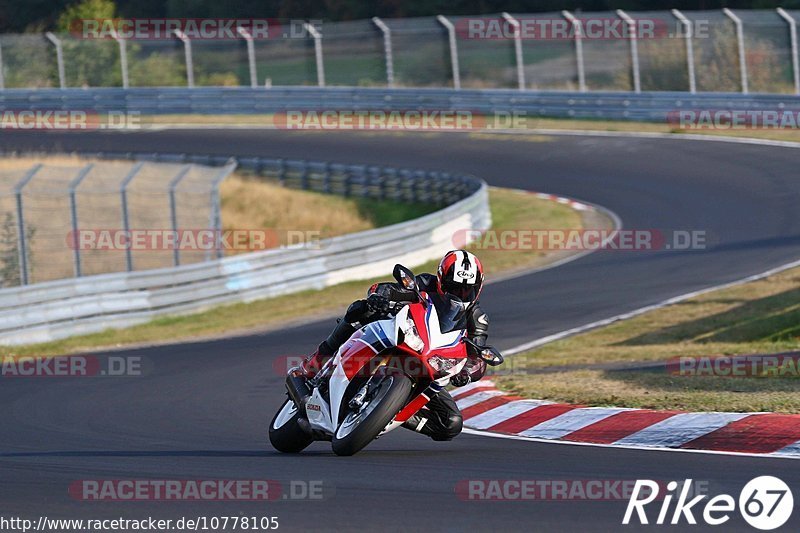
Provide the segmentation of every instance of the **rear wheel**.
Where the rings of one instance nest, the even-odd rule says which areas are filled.
[[[300,417],[300,413],[292,400],[287,400],[276,414],[271,423],[269,429],[269,438],[272,445],[276,450],[286,453],[298,453],[304,449],[313,442],[313,438],[300,428],[298,421]]]
[[[348,456],[358,452],[378,436],[404,406],[412,389],[412,383],[407,376],[400,374],[390,374],[385,376],[378,386],[369,402],[364,404],[358,412],[349,412],[339,426],[332,440],[333,451],[338,455]]]

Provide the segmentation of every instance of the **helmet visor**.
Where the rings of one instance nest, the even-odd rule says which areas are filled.
[[[481,284],[479,283],[470,284],[451,281],[442,284],[442,288],[444,292],[455,296],[465,303],[471,303],[476,300],[480,291]]]

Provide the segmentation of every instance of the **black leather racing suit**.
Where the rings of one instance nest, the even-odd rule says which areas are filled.
[[[449,440],[461,433],[463,420],[457,405],[448,392],[443,390],[436,396],[418,413],[404,424],[405,427],[429,436],[434,440]],[[328,338],[319,345],[318,354],[330,357],[360,327],[375,320],[382,319],[382,315],[371,310],[368,299],[354,301]],[[488,317],[477,301],[467,309],[467,336],[479,346],[485,345],[488,335]],[[465,368],[454,382],[463,385],[483,378],[487,365],[473,353],[474,349],[470,348],[470,358]],[[367,295],[377,294],[392,302],[411,301],[410,293],[394,283],[379,283],[370,287]],[[422,292],[437,292],[437,279],[435,275],[424,273],[416,276],[417,285]]]

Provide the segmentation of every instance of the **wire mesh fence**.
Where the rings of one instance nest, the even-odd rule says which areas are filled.
[[[0,171],[0,289],[58,279],[124,271],[135,271],[197,263],[222,257],[225,252],[225,230],[221,213],[220,184],[237,167],[287,187],[343,196],[448,206],[480,190],[483,182],[473,176],[403,168],[253,157],[236,160],[218,156],[174,154],[99,153],[79,154],[92,159],[92,163],[60,162],[30,164],[30,159],[5,159]],[[201,242],[208,233],[212,237]]]
[[[31,165],[23,160],[17,165],[10,161],[0,172],[0,287],[10,287],[66,278],[123,271],[142,270],[206,261],[219,256],[219,249],[206,247],[182,249],[162,240],[165,234],[180,232],[221,231],[218,187],[222,179],[232,172],[235,165],[229,164],[221,168],[193,164],[107,161],[88,163],[48,163]]]
[[[218,39],[194,38],[175,32],[154,37],[83,38],[79,32],[60,35],[0,35],[0,88],[76,87],[269,86],[318,85],[495,88],[521,88],[541,90],[764,92],[769,93],[800,93],[796,28],[800,10],[769,10],[553,12],[547,13],[361,20],[344,22],[292,21],[279,32],[250,34],[244,27]]]

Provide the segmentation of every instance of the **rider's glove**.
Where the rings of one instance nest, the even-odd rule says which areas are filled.
[[[378,314],[382,315],[387,313],[389,309],[389,300],[385,297],[376,293],[371,294],[366,300],[368,308],[371,313]]]
[[[469,371],[465,369],[458,374],[452,377],[450,381],[451,385],[458,387],[462,387],[468,384],[472,381]]]

